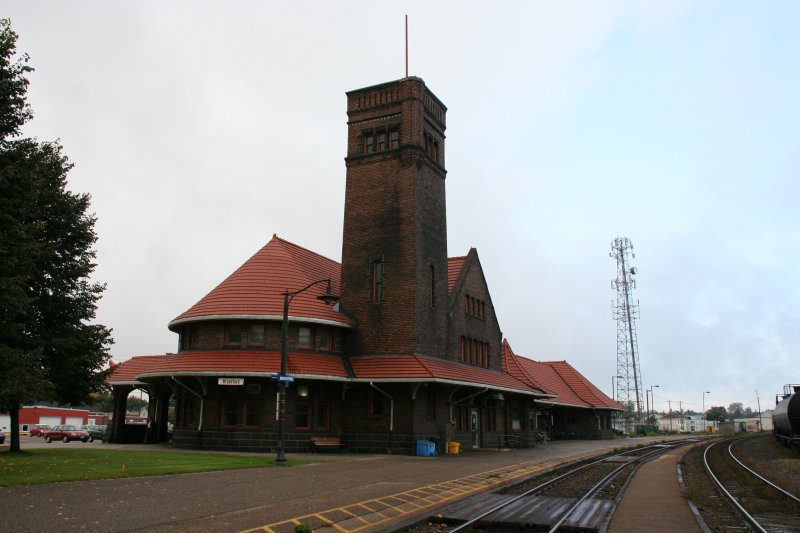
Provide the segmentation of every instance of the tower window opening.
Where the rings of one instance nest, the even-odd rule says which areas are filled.
[[[425,132],[423,134],[423,147],[428,156],[438,163],[439,163],[439,141],[432,135]]]
[[[377,153],[399,148],[399,131],[397,127],[381,128],[372,129],[363,131],[361,136],[357,138],[357,149],[359,153],[366,154]]]
[[[372,304],[381,304],[383,301],[383,260],[376,260],[372,262],[371,269],[371,291],[370,300]]]
[[[429,302],[431,307],[435,307],[435,269],[434,265],[429,265]]]

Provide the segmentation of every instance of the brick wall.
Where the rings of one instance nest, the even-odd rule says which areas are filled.
[[[490,344],[489,369],[501,371],[501,351],[502,335],[482,269],[475,249],[470,249],[463,267],[464,273],[463,283],[457,284],[451,296],[450,305],[449,333],[447,339],[447,348],[448,358],[455,361],[459,360],[461,335]],[[467,296],[474,298],[478,301],[483,303],[483,317],[468,313],[465,306]]]
[[[348,146],[342,262],[341,305],[359,322],[349,350],[354,354],[403,353],[419,353],[442,357],[446,350],[447,254],[446,231],[444,149],[445,108],[418,78],[411,78],[348,93]],[[399,129],[400,146],[388,150],[364,154],[364,133],[383,127]],[[383,261],[384,276],[383,297],[381,304],[371,303],[372,262],[379,259]],[[425,135],[434,135],[438,140],[438,162],[425,147]],[[431,301],[431,266],[434,274],[434,293]]]
[[[219,320],[218,321],[196,322],[182,327],[181,335],[185,334],[189,327],[199,329],[199,341],[197,346],[186,351],[229,349],[239,349],[281,351],[281,333],[282,326],[280,321],[264,321],[265,327],[265,345],[254,346],[250,345],[232,346],[225,345],[225,325],[227,321]],[[331,334],[331,352],[340,354],[343,350],[344,338],[343,329],[332,326],[322,326],[292,321],[289,325],[287,340],[288,351],[308,351],[308,348],[298,349],[298,334],[300,326],[313,329],[323,327],[328,329]],[[242,324],[252,324],[254,321],[243,321]]]

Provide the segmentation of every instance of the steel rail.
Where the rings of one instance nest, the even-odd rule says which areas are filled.
[[[747,512],[741,504],[739,504],[735,497],[727,491],[720,481],[714,474],[708,462],[707,457],[708,451],[720,441],[717,441],[706,447],[703,454],[703,458],[706,471],[720,490],[734,505],[743,515],[747,520],[752,525],[761,533],[768,533],[755,518]]]
[[[448,530],[448,533],[454,533],[466,530],[477,523],[484,518],[508,506],[522,498],[541,491],[587,468],[604,462],[610,457],[616,455],[627,455],[651,448],[657,448],[656,450],[640,456],[626,464],[622,465],[607,476],[590,490],[578,503],[582,502],[597,489],[601,488],[610,476],[630,465],[642,459],[665,451],[672,448],[673,444],[667,447],[661,446],[651,445],[619,453],[606,455],[599,459],[573,469],[555,478],[534,487],[510,499],[492,507],[467,521]],[[577,503],[559,522],[553,531],[572,513],[577,506]],[[676,441],[676,445],[684,443],[686,441]]]
[[[583,465],[539,485],[529,490],[495,506],[473,518],[449,530],[448,533],[454,533],[465,530],[487,516],[506,507],[522,498],[541,491],[582,470],[605,461],[605,458]]]
[[[732,451],[733,445],[739,440],[735,440],[729,445],[728,450],[729,455],[743,468],[761,480],[790,498],[800,503],[800,498],[777,485],[764,477],[743,463],[740,459],[736,457]]]

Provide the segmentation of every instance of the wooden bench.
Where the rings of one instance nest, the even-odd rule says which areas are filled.
[[[310,438],[311,442],[311,447],[312,451],[316,451],[326,449],[343,449],[344,445],[340,437],[330,436],[313,436]]]

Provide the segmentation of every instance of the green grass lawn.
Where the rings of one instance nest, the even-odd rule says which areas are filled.
[[[25,485],[68,481],[164,475],[248,468],[262,468],[275,466],[274,456],[221,454],[207,453],[86,449],[35,449],[12,454],[7,447],[0,452],[0,486]],[[290,466],[312,462],[302,459],[289,459]]]

